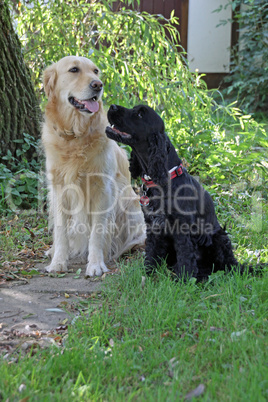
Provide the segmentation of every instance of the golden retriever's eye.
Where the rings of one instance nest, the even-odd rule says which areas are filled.
[[[97,76],[99,72],[99,70],[98,69],[94,69],[94,72]]]
[[[79,68],[78,67],[74,67],[68,70],[70,71],[68,72],[75,73],[79,72]]]

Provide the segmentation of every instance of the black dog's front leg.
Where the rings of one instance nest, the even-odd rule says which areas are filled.
[[[180,278],[185,278],[196,277],[198,271],[196,258],[195,253],[195,246],[192,242],[190,237],[191,236],[187,235],[178,234],[174,236],[174,246],[176,253],[177,260],[176,264],[172,268],[172,269],[176,275]]]
[[[148,231],[147,230],[147,235],[145,253],[146,253],[145,262],[146,274],[150,274],[154,272],[158,265],[160,265],[167,256],[168,242],[164,239],[162,235],[155,235],[155,233],[148,233]]]

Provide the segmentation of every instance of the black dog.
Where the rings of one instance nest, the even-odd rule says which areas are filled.
[[[146,221],[147,233],[145,266],[148,273],[152,272],[162,261],[166,260],[168,267],[179,277],[192,276],[200,280],[219,270],[235,270],[242,272],[245,268],[235,260],[230,240],[224,229],[220,226],[215,213],[213,202],[208,192],[192,177],[188,174],[169,139],[165,133],[164,122],[152,108],[142,105],[129,109],[112,104],[108,112],[108,119],[111,126],[106,128],[106,133],[109,138],[121,143],[129,145],[132,149],[130,164],[130,172],[134,179],[141,177],[143,182],[142,188],[143,194],[140,200]]]

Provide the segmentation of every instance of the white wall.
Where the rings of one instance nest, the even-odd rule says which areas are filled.
[[[199,70],[199,72],[210,73],[220,73],[229,72],[231,37],[231,24],[229,21],[225,26],[215,27],[219,24],[220,20],[226,20],[231,19],[232,11],[229,5],[225,10],[224,8],[219,12],[213,13],[214,10],[219,8],[222,4],[224,6],[228,4],[228,0],[189,0],[188,39],[188,57],[190,69],[192,71]]]

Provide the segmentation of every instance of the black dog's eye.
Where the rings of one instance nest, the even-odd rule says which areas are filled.
[[[75,73],[79,72],[79,68],[78,67],[74,67],[70,69],[69,72],[74,73]]]
[[[140,111],[137,115],[138,118],[141,119],[143,118],[143,115]]]
[[[99,72],[99,70],[98,69],[94,69],[94,72],[97,76]]]

